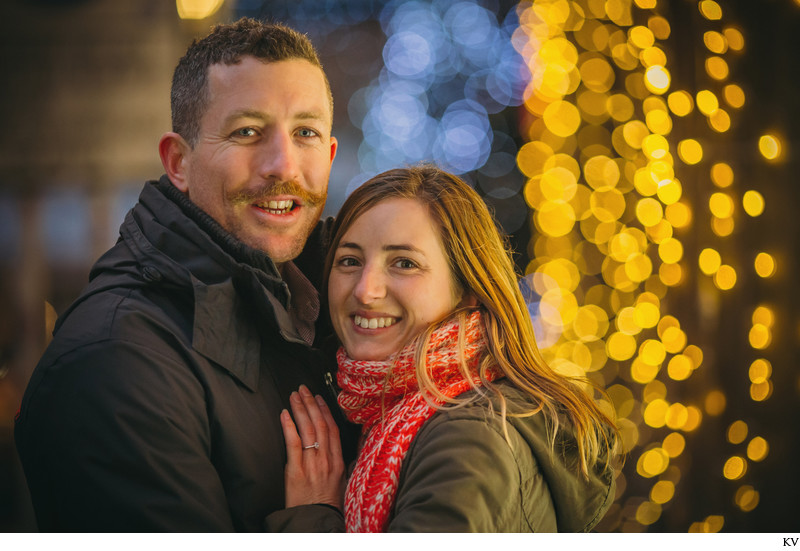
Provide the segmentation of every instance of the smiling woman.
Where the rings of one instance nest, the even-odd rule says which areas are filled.
[[[614,424],[596,405],[584,380],[563,377],[546,365],[537,349],[529,312],[518,286],[510,254],[485,203],[474,190],[457,177],[431,166],[391,170],[369,180],[350,195],[337,217],[326,264],[328,303],[333,326],[342,345],[337,354],[340,406],[351,421],[362,425],[362,445],[343,498],[336,491],[342,485],[336,448],[337,436],[328,412],[303,388],[290,401],[295,420],[284,410],[281,419],[287,444],[286,509],[270,528],[288,530],[345,529],[349,531],[480,532],[588,531],[601,519],[613,499]],[[328,519],[312,527],[294,523],[296,507],[321,501],[337,507],[344,503],[343,517],[332,508]]]

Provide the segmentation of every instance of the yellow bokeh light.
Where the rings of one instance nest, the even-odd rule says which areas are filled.
[[[618,164],[612,159],[604,155],[597,155],[588,159],[584,165],[584,177],[586,181],[593,189],[608,188],[616,186],[620,179],[621,174]]]
[[[751,460],[757,462],[762,461],[768,455],[769,449],[767,441],[764,438],[760,437],[755,437],[748,443],[747,450],[747,457]]]
[[[642,26],[633,26],[628,32],[630,42],[640,49],[644,49],[653,46],[655,39],[653,33],[649,28]]]
[[[717,187],[724,188],[730,187],[732,185],[734,178],[734,174],[732,168],[727,163],[719,162],[713,165],[711,169],[711,180]]]
[[[636,208],[635,210],[637,219],[645,226],[654,226],[663,219],[663,207],[658,201],[652,198],[643,198],[637,202]]]
[[[737,480],[745,475],[747,468],[747,463],[745,459],[739,456],[731,456],[725,463],[723,467],[723,473],[724,477],[730,480]]]
[[[674,430],[682,428],[689,420],[689,411],[687,407],[679,403],[674,403],[669,408],[665,420],[666,426]]]
[[[671,79],[669,71],[665,67],[657,65],[646,68],[644,82],[649,91],[655,94],[664,94],[669,88]]]
[[[532,177],[542,174],[544,165],[554,154],[553,148],[547,143],[540,141],[531,141],[523,145],[520,149],[517,155],[517,164],[521,172],[528,177]]]
[[[646,339],[641,345],[639,349],[640,358],[647,364],[653,366],[658,366],[662,364],[666,357],[666,350],[663,343],[654,339]]]
[[[704,408],[707,414],[714,416],[719,416],[725,411],[727,403],[727,399],[724,393],[719,390],[711,390],[706,396],[704,403]]]
[[[750,366],[748,374],[752,384],[760,384],[768,381],[772,373],[772,368],[771,364],[767,359],[760,358],[753,361]]]
[[[663,136],[668,135],[672,129],[672,120],[667,111],[663,109],[655,109],[648,112],[645,117],[645,121],[648,128],[655,134]],[[653,158],[663,158],[669,150],[668,144],[662,144],[662,147],[654,148],[663,151],[659,156],[653,156]]]
[[[667,98],[668,105],[671,111],[676,115],[682,117],[686,116],[691,113],[694,108],[694,99],[687,91],[676,91],[669,94]]]
[[[763,157],[769,160],[776,160],[780,158],[782,153],[782,141],[776,136],[767,134],[760,137],[758,144],[759,150]]]
[[[707,116],[711,115],[715,111],[719,108],[719,102],[715,94],[709,90],[701,90],[696,95],[696,104],[701,113]]]
[[[687,336],[684,331],[677,327],[669,327],[662,333],[661,340],[664,345],[667,352],[671,354],[677,354],[683,350],[687,343]]]
[[[752,217],[760,216],[764,212],[765,206],[765,202],[763,196],[757,191],[753,190],[749,190],[744,193],[742,201],[744,210],[746,213]]]
[[[709,208],[711,213],[718,218],[730,218],[734,213],[734,202],[730,195],[723,192],[717,192],[712,194],[709,200]]]
[[[751,346],[755,349],[761,350],[767,348],[771,344],[772,338],[772,333],[769,327],[762,324],[756,323],[751,328],[748,335],[748,339]]]
[[[598,188],[590,195],[590,207],[592,212],[597,219],[603,222],[609,222],[619,220],[625,211],[626,203],[624,196],[620,190],[611,186],[607,185]]]
[[[687,346],[683,351],[683,355],[684,355],[690,358],[693,364],[693,369],[696,369],[700,367],[703,361],[704,356],[702,350],[697,346],[692,344]]]
[[[659,256],[665,263],[674,264],[680,261],[683,256],[683,246],[679,240],[675,238],[668,238],[658,245],[658,252]]]
[[[699,10],[704,17],[709,20],[718,20],[722,18],[722,9],[716,1],[712,0],[701,0],[698,5]]]
[[[645,501],[638,506],[635,514],[635,518],[638,523],[644,526],[648,526],[653,524],[658,521],[662,513],[662,509],[660,505],[651,501]]]
[[[721,257],[718,251],[711,248],[705,248],[700,254],[698,260],[699,267],[704,274],[709,275],[715,274],[721,265]]]
[[[736,492],[734,500],[737,506],[744,512],[750,512],[756,508],[760,500],[759,492],[755,491],[751,485],[744,485]]]
[[[732,27],[728,27],[723,30],[723,34],[727,41],[730,49],[738,51],[744,49],[744,38],[742,34],[739,30]]]
[[[712,215],[711,220],[711,229],[717,236],[724,237],[731,235],[734,229],[735,224],[733,217],[725,218],[718,218]]]
[[[693,165],[699,163],[703,157],[703,149],[701,145],[697,140],[691,139],[686,139],[679,142],[677,150],[679,156],[683,162],[689,165]]]
[[[705,68],[708,75],[715,80],[725,80],[729,74],[729,68],[727,62],[722,58],[718,56],[711,56],[705,60]]]
[[[217,12],[224,2],[224,0],[176,0],[176,5],[179,17],[182,19],[189,19],[198,20],[207,18]]]
[[[681,182],[675,179],[669,180],[662,180],[658,185],[657,195],[660,201],[666,205],[670,205],[679,201],[682,195],[682,187]]]
[[[686,422],[681,429],[685,432],[690,432],[696,430],[700,425],[702,421],[702,413],[697,407],[693,406],[687,406],[687,415],[688,417]]]
[[[535,220],[542,233],[551,236],[560,236],[568,234],[573,228],[576,218],[575,213],[571,205],[562,201],[545,201],[534,215]]]
[[[672,287],[679,285],[683,280],[683,270],[680,264],[672,264],[664,263],[659,268],[659,279],[666,285]]]
[[[631,335],[620,332],[615,332],[610,335],[606,342],[606,350],[608,357],[614,360],[621,361],[629,359],[636,353],[636,339]]]
[[[637,463],[637,472],[642,476],[646,478],[651,478],[659,475],[665,471],[669,465],[669,457],[665,451],[661,448],[657,447],[644,452],[640,457]]]
[[[735,84],[727,84],[723,90],[723,96],[728,105],[736,109],[742,108],[746,100],[745,94],[742,88]]]
[[[762,383],[755,383],[751,384],[750,391],[751,399],[757,402],[761,402],[766,400],[772,395],[773,389],[773,385],[771,380],[768,380]]]
[[[761,251],[756,257],[754,263],[756,273],[763,278],[768,278],[773,276],[776,271],[776,263],[772,255]]]
[[[648,364],[641,359],[641,357],[637,357],[632,362],[630,371],[632,379],[636,382],[642,384],[652,383],[660,370],[660,366]]]
[[[746,439],[749,431],[748,425],[743,421],[737,420],[728,427],[727,434],[727,440],[733,444],[739,444]]]
[[[717,271],[714,276],[714,284],[721,290],[730,290],[735,286],[737,279],[737,275],[735,270],[732,266],[723,264]]]
[[[665,210],[665,219],[673,226],[677,228],[683,228],[689,226],[692,220],[692,213],[688,204],[679,201],[668,205]]]
[[[726,52],[728,47],[727,40],[720,32],[714,31],[706,31],[703,36],[704,43],[708,50],[716,54],[722,54]]]
[[[655,37],[660,40],[666,40],[671,35],[671,29],[668,19],[658,15],[654,15],[648,18],[648,28],[653,32]],[[651,1],[655,4],[655,0]]]
[[[623,127],[623,135],[626,142],[632,147],[636,149],[641,149],[642,143],[643,141],[650,133],[644,122],[636,120],[633,120],[626,123]]]
[[[682,354],[679,354],[672,357],[668,363],[667,368],[667,374],[672,380],[681,381],[688,379],[691,375],[693,371],[693,365],[691,360],[686,356]]]
[[[768,307],[764,306],[758,306],[754,311],[752,317],[752,323],[760,323],[768,327],[773,327],[775,320],[775,315],[772,309]]]
[[[562,137],[572,136],[577,130],[581,122],[581,118],[578,108],[570,102],[561,100],[552,103],[546,107],[542,116],[544,123],[548,130],[557,136]]]
[[[649,159],[661,159],[665,157],[669,151],[669,145],[664,136],[657,134],[651,134],[644,139],[641,145],[642,151]]]
[[[608,92],[614,83],[615,75],[613,67],[602,57],[591,57],[580,65],[580,74],[582,82],[587,89],[597,92]]]
[[[606,109],[613,119],[619,122],[630,120],[634,113],[634,105],[630,98],[624,94],[614,94],[609,96],[606,102]]]
[[[643,328],[651,328],[657,325],[660,315],[660,311],[658,305],[647,302],[640,302],[632,309],[633,313],[633,319],[637,326]]]
[[[619,332],[629,335],[635,335],[641,332],[642,326],[636,322],[635,315],[635,309],[632,307],[625,307],[618,311],[615,321],[615,324]]]
[[[650,494],[650,498],[654,503],[663,504],[667,503],[673,498],[675,491],[675,485],[671,481],[665,480],[661,480],[656,483],[651,490]]]
[[[675,458],[681,455],[684,451],[686,442],[682,434],[676,432],[672,432],[663,439],[662,447],[670,458]]]
[[[721,133],[728,131],[731,126],[731,119],[729,114],[724,109],[718,109],[708,117],[708,125],[715,131]]]

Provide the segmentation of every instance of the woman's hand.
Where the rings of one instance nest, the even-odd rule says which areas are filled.
[[[293,392],[289,399],[294,420],[287,410],[281,411],[281,421],[287,449],[287,463],[285,471],[285,502],[287,508],[305,504],[326,503],[342,510],[345,483],[344,474],[344,465],[338,428],[328,407],[320,396],[313,397],[310,391],[305,386],[301,385],[298,392]]]

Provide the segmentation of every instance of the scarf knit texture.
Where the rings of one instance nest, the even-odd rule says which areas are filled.
[[[386,529],[397,491],[400,468],[411,443],[422,425],[437,411],[424,397],[418,386],[415,373],[415,352],[420,338],[414,340],[395,355],[384,361],[359,361],[350,359],[342,347],[337,353],[338,369],[337,379],[340,387],[339,404],[350,421],[362,425],[362,445],[345,493],[345,519],[347,532],[382,532]],[[464,377],[459,367],[458,346],[459,323],[457,319],[446,321],[432,333],[426,357],[429,376],[441,393],[452,399],[480,384],[478,366],[486,347],[479,311],[475,311],[466,318],[464,358],[473,382]],[[489,368],[485,377],[490,381],[500,377],[500,371]],[[439,406],[444,402],[434,401]]]

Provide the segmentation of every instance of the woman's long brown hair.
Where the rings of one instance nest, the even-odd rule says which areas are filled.
[[[454,284],[475,297],[482,315],[488,350],[480,365],[480,377],[485,388],[493,390],[500,400],[502,415],[506,416],[506,404],[501,395],[485,376],[488,367],[497,366],[512,384],[532,397],[537,406],[521,415],[530,415],[542,411],[547,417],[553,443],[558,426],[559,410],[571,420],[578,442],[582,471],[586,476],[601,455],[610,461],[617,436],[614,422],[601,410],[584,388],[591,388],[585,379],[568,378],[554,371],[547,365],[538,349],[528,309],[520,291],[510,250],[482,198],[460,178],[432,166],[426,165],[391,170],[374,177],[355,190],[346,200],[337,217],[325,268],[325,289],[338,243],[357,217],[382,201],[392,198],[406,198],[416,200],[425,205],[434,223],[441,231],[440,238],[454,278]],[[420,338],[417,353],[417,380],[424,393],[443,402],[459,403],[442,395],[427,375],[425,357],[430,335],[438,324],[433,324]],[[467,311],[462,307],[450,315],[460,317],[464,328]]]

